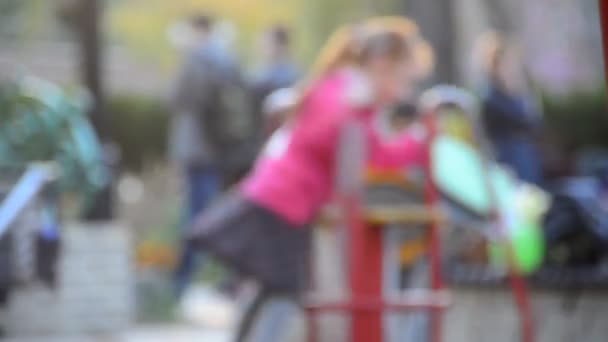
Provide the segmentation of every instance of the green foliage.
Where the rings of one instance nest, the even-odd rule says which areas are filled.
[[[402,14],[403,1],[397,0],[302,0],[303,11],[297,16],[297,20],[294,24],[294,28],[299,34],[300,43],[298,47],[298,55],[307,62],[311,62],[315,57],[317,53],[328,37],[336,28],[343,24],[352,23],[370,16],[379,15],[397,15]]]
[[[167,40],[167,30],[170,25],[200,11],[206,11],[234,22],[238,32],[236,46],[244,60],[251,60],[251,50],[259,32],[266,27],[277,22],[288,24],[293,28],[296,57],[304,64],[309,64],[329,34],[339,25],[376,14],[398,14],[403,6],[403,1],[399,0],[230,0],[223,1],[206,0],[123,0],[110,2],[108,8],[108,28],[112,39],[124,43],[135,51],[157,60],[169,66],[175,63],[175,53]]]
[[[223,18],[233,21],[238,30],[237,47],[249,50],[258,32],[266,26],[278,22],[292,22],[299,6],[299,1],[255,0],[232,0],[226,1],[204,0],[122,0],[109,3],[107,14],[108,27],[111,38],[125,44],[136,52],[143,54],[169,66],[175,63],[175,51],[168,40],[167,31],[171,25],[192,15],[199,12],[208,12]]]
[[[60,169],[60,190],[82,194],[84,209],[90,204],[93,194],[107,183],[107,176],[103,168],[100,147],[97,139],[85,113],[85,105],[82,97],[70,96],[57,86],[42,80],[29,77],[25,77],[16,81],[6,81],[0,87],[0,150],[0,170],[19,170],[25,168],[29,163],[41,161],[48,162],[56,162]]]
[[[0,39],[2,43],[13,42],[17,42],[21,43],[25,40],[30,39],[34,37],[47,39],[56,34],[54,16],[49,14],[53,14],[57,1],[21,0],[0,0]]]
[[[167,106],[158,98],[139,95],[120,95],[109,98],[108,113],[110,117],[112,139],[120,146],[122,153],[122,162],[125,167],[133,171],[139,171],[148,164],[164,160],[167,152],[167,137],[169,125],[169,112]],[[563,98],[556,98],[544,97],[544,103],[545,121],[548,128],[557,138],[559,144],[570,152],[575,152],[590,147],[608,147],[608,119],[607,100],[604,89],[593,93],[577,94]]]
[[[167,106],[157,98],[138,95],[120,95],[109,98],[107,112],[109,116],[111,128],[111,138],[120,147],[123,166],[133,171],[140,171],[146,164],[165,159],[169,121]]]
[[[544,97],[544,101],[545,120],[549,128],[557,137],[561,145],[569,152],[575,152],[586,148],[599,147],[608,148],[608,103],[605,88],[601,88],[596,91],[591,93],[580,93],[561,98],[556,98]]]
[[[24,1],[20,0],[2,0],[0,3],[0,33],[4,35],[11,35],[16,34],[16,27],[18,23],[18,14],[20,14],[23,8]]]

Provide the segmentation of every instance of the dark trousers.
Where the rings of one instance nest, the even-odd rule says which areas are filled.
[[[533,143],[524,138],[505,138],[501,139],[497,139],[493,142],[498,153],[498,160],[503,163],[511,167],[515,172],[519,178],[529,183],[538,185],[542,185],[542,174],[540,157]]]
[[[200,252],[195,250],[186,240],[196,216],[210,204],[220,194],[222,183],[222,178],[218,167],[206,166],[204,167],[192,167],[188,169],[186,173],[187,179],[187,206],[183,221],[181,235],[181,248],[177,266],[174,275],[174,286],[175,292],[178,297],[182,295],[190,282],[198,266],[203,262],[205,257]]]

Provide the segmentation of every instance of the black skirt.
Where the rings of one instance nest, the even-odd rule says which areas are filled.
[[[310,245],[310,230],[308,226],[298,226],[291,224],[276,214],[256,204],[237,193],[233,192],[228,194],[214,205],[201,213],[196,220],[189,239],[191,243],[205,251],[212,254],[229,267],[233,268],[244,275],[253,277],[270,291],[297,293],[305,289],[308,284],[308,280]]]

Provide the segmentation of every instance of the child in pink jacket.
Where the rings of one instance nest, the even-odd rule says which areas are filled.
[[[404,167],[422,161],[421,141],[409,134],[386,142],[375,128],[374,121],[379,109],[394,102],[405,95],[419,76],[420,66],[418,49],[427,45],[418,37],[415,27],[406,19],[391,18],[386,26],[381,20],[373,19],[356,28],[339,31],[322,56],[323,62],[317,77],[305,89],[294,111],[294,117],[271,137],[255,166],[236,191],[228,195],[215,206],[202,213],[196,222],[190,240],[194,244],[206,249],[237,270],[256,279],[269,291],[296,293],[307,284],[307,263],[309,248],[309,227],[319,210],[331,199],[334,187],[338,138],[346,122],[357,121],[364,127],[369,162],[384,167]]]

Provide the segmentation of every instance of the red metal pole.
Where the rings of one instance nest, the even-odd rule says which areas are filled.
[[[436,135],[436,118],[433,113],[425,117],[426,122],[427,136],[425,150],[425,169],[426,173],[425,190],[425,199],[427,206],[434,207],[438,205],[440,198],[438,190],[432,178],[432,145]],[[438,221],[434,220],[430,223],[429,230],[429,251],[430,281],[431,289],[435,291],[443,289],[445,285],[442,276],[440,251],[441,247],[440,238],[440,229]],[[442,317],[443,309],[433,308],[430,311],[430,321],[428,335],[430,342],[440,342],[442,339]]]
[[[535,339],[535,332],[531,305],[529,298],[529,292],[527,287],[526,280],[517,269],[514,261],[515,257],[514,250],[512,244],[508,243],[506,247],[507,249],[509,264],[509,271],[508,278],[512,292],[513,300],[519,316],[520,326],[520,341],[525,342],[533,342]],[[503,239],[506,239],[508,233],[503,221],[496,210],[495,212],[491,214],[491,218],[497,225],[497,230],[501,235]]]
[[[605,77],[608,83],[608,0],[599,0],[599,10],[603,41],[604,61],[605,61],[604,65]]]
[[[306,320],[307,332],[306,336],[307,338],[307,342],[316,342],[318,341],[318,337],[316,321],[316,310],[310,309],[311,308],[306,308]]]
[[[506,245],[509,263],[509,272],[508,277],[515,305],[519,316],[520,326],[520,341],[525,342],[533,342],[535,339],[535,332],[534,328],[532,310],[529,299],[529,293],[525,279],[516,268],[514,261],[515,256],[512,244]],[[491,216],[492,220],[497,223],[497,230],[505,240],[508,233],[504,224],[498,213],[494,212]]]
[[[520,326],[520,341],[525,342],[533,342],[535,339],[535,331],[533,321],[532,309],[529,298],[529,293],[525,279],[516,268],[514,261],[515,256],[512,244],[506,245],[509,263],[509,271],[508,278],[512,293],[514,302],[519,316]],[[501,218],[496,211],[491,216],[492,220],[497,223],[497,231],[501,234],[504,239],[508,233]]]
[[[513,270],[509,276],[510,284],[514,300],[520,316],[521,334],[521,341],[526,342],[533,342],[535,338],[531,308],[525,279],[521,275],[514,271]]]
[[[441,274],[440,245],[439,228],[434,223],[430,230],[430,246],[429,254],[431,285],[432,290],[437,291],[444,288],[444,283]],[[442,320],[443,308],[432,308],[430,311],[429,340],[431,342],[440,342],[442,339]]]
[[[382,298],[382,248],[381,229],[366,225],[363,216],[359,199],[353,196],[344,200],[349,231],[349,279],[351,291],[351,299],[354,303],[364,301],[369,298]],[[383,338],[382,323],[382,310],[379,306],[377,309],[368,311],[358,310],[353,310],[351,322],[351,342],[382,342]]]

